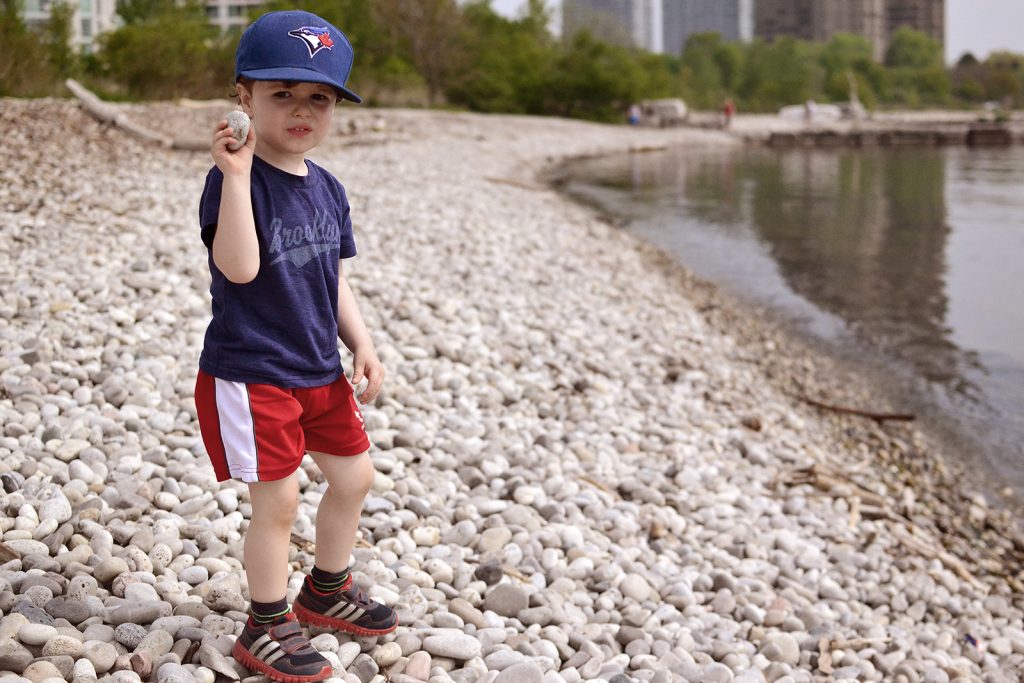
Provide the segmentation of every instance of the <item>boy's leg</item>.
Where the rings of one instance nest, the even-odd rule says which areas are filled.
[[[314,586],[313,578],[308,576],[295,602],[295,612],[301,622],[367,636],[381,635],[393,631],[397,626],[397,619],[392,609],[368,599],[360,588],[353,583],[347,569],[365,497],[373,482],[374,472],[371,460],[366,452],[356,456],[340,456],[311,452],[312,457],[327,479],[328,487],[317,510],[315,568],[321,582]]]
[[[244,563],[251,601],[264,603],[274,602],[284,598],[287,590],[290,537],[297,511],[299,489],[297,475],[293,474],[279,480],[248,483],[252,510],[251,520],[244,538]]]
[[[365,497],[373,483],[374,471],[372,463],[367,452],[354,456],[338,456],[309,452],[328,482],[328,487],[318,507],[316,518],[316,542],[315,566],[324,572],[339,572],[347,568],[353,547]]]
[[[244,562],[253,612],[231,650],[234,658],[244,666],[283,683],[310,683],[323,680],[332,675],[333,666],[312,647],[285,603],[287,586],[290,537],[298,505],[298,479],[294,473],[283,479],[248,483],[253,514],[244,539]]]

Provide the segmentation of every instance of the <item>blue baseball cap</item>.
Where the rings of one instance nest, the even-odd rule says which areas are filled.
[[[242,77],[263,81],[288,81],[322,83],[335,87],[344,99],[360,104],[361,98],[345,86],[353,64],[354,51],[345,34],[325,20],[309,12],[293,10],[266,13],[249,26],[241,36],[236,53],[235,81]]]

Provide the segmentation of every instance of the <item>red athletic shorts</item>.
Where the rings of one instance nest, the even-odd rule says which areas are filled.
[[[195,392],[195,400],[203,440],[219,482],[234,478],[249,482],[277,480],[292,474],[298,467],[307,450],[342,456],[358,455],[368,450],[370,445],[352,389],[345,375],[329,385],[307,388],[282,388],[265,384],[249,384],[224,380],[199,371]]]

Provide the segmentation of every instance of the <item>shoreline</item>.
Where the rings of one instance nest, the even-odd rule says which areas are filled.
[[[822,363],[812,383],[829,393],[815,397],[788,391],[795,400],[807,403],[815,401],[839,408],[849,408],[866,413],[853,420],[870,420],[872,415],[897,415],[909,412],[918,414],[906,422],[901,439],[908,440],[906,432],[918,432],[929,458],[938,458],[949,471],[943,476],[958,482],[962,499],[984,494],[989,506],[1020,518],[1024,511],[1024,491],[1010,489],[994,469],[983,471],[967,471],[968,466],[957,463],[957,451],[979,447],[971,435],[942,423],[942,413],[935,413],[936,407],[914,395],[921,387],[911,388],[909,379],[899,383],[900,390],[893,390],[891,373],[893,369],[883,357],[871,355],[871,349],[861,342],[841,348],[825,339],[815,336],[782,313],[735,292],[729,293],[694,273],[675,255],[635,235],[638,242],[657,253],[656,258],[674,261],[688,277],[683,279],[688,298],[699,300],[708,291],[716,298],[713,308],[727,307],[735,326],[748,330],[746,336],[754,338],[763,331],[776,339],[779,349],[796,343],[804,354]],[[617,214],[589,196],[563,191],[563,186],[572,183],[572,169],[578,161],[587,161],[589,157],[566,159],[543,173],[543,180],[571,201],[590,208],[604,220],[633,235],[629,227],[630,215]],[[810,374],[804,373],[804,382],[791,378],[790,385],[806,384]],[[716,325],[721,334],[730,334],[730,326]],[[614,151],[610,156],[622,156],[624,151]],[[829,407],[817,406],[826,412]]]
[[[365,414],[379,474],[362,519],[356,575],[373,597],[399,606],[403,629],[379,642],[319,640],[338,663],[340,681],[384,680],[373,658],[384,642],[397,642],[402,655],[385,666],[396,682],[419,651],[429,654],[431,683],[693,681],[917,680],[941,669],[948,679],[1010,681],[1024,658],[1023,544],[1015,546],[1005,516],[971,501],[946,500],[948,476],[912,433],[819,412],[787,396],[790,389],[831,388],[820,373],[857,398],[861,389],[716,292],[662,254],[542,184],[543,170],[569,156],[677,144],[739,144],[726,134],[690,130],[648,131],[562,120],[422,111],[342,109],[334,136],[314,157],[349,188],[361,257],[345,267],[389,374],[385,395]],[[31,552],[0,566],[0,648],[4,659],[28,666],[44,653],[9,611],[26,600],[26,565],[49,569],[67,581],[84,573],[100,579],[76,598],[82,641],[64,643],[101,676],[132,657],[112,627],[128,607],[145,632],[171,629],[173,642],[150,661],[205,674],[233,664],[216,655],[238,630],[245,603],[239,548],[248,508],[243,485],[215,486],[199,444],[189,383],[208,314],[206,263],[193,216],[209,155],[148,147],[94,123],[67,102],[3,100],[0,121],[23,163],[0,193],[4,220],[0,280],[13,291],[0,304],[3,458],[7,543]],[[311,508],[320,495],[315,469],[305,467],[289,597],[310,564]],[[120,107],[160,129],[195,130],[223,111],[158,104]],[[61,523],[37,542],[33,536],[52,499],[59,502]],[[25,125],[40,118],[58,122],[66,136],[59,145]],[[207,659],[187,659],[188,636],[199,636]],[[916,492],[904,484],[914,477],[930,483]]]
[[[958,523],[946,521],[979,515],[969,509],[978,505],[997,516],[996,525],[1019,537],[1018,552],[1024,554],[1023,500],[1001,496],[985,501],[981,489],[988,488],[996,497],[994,481],[978,473],[967,473],[955,463],[942,444],[920,427],[918,421],[874,420],[866,415],[845,415],[842,411],[814,405],[814,401],[828,405],[859,408],[870,414],[897,415],[901,412],[871,373],[855,367],[851,360],[835,357],[824,342],[806,336],[770,310],[726,293],[713,283],[696,276],[672,254],[628,232],[626,218],[605,212],[602,208],[564,196],[566,200],[588,208],[598,219],[622,231],[653,263],[674,279],[686,298],[693,302],[704,320],[719,334],[736,338],[747,361],[755,364],[776,388],[831,429],[833,437],[870,446],[883,456],[877,461],[858,464],[869,482],[878,474],[896,500],[902,497],[901,491],[911,490],[926,497],[921,503],[943,518],[943,528],[955,528]],[[563,166],[600,154],[563,159],[540,174],[541,179],[557,191],[564,180]],[[977,535],[978,529],[963,525],[959,533],[965,538],[975,536],[979,542],[971,552],[989,554],[989,541]],[[1024,573],[1018,577],[1017,590],[1024,590]],[[609,150],[610,155],[624,150]]]

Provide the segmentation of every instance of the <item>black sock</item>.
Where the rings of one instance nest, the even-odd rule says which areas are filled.
[[[282,598],[277,601],[265,603],[255,601],[251,601],[250,610],[253,622],[257,624],[263,624],[271,622],[289,612],[289,608],[286,598]]]
[[[349,567],[337,572],[328,572],[320,569],[314,565],[310,573],[310,577],[313,583],[313,587],[317,592],[324,593],[334,593],[342,588],[349,577]]]

